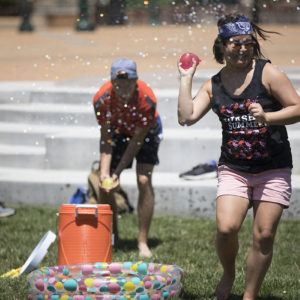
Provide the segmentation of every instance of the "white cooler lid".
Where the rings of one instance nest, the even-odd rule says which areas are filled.
[[[28,273],[35,269],[43,259],[47,253],[50,246],[55,240],[57,235],[52,232],[53,231],[48,231],[43,237],[40,241],[36,247],[32,252],[27,260],[23,266],[19,274],[26,273]]]

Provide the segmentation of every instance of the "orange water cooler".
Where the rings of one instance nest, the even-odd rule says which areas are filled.
[[[106,262],[112,262],[112,213],[110,205],[104,204],[106,205],[63,204],[59,210],[58,231],[59,240],[58,251],[58,265],[66,265],[83,263]]]

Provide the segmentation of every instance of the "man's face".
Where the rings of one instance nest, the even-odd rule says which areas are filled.
[[[118,79],[119,78],[112,80],[113,90],[117,95],[120,101],[125,102],[123,103],[128,103],[133,99],[136,89],[136,85],[137,79],[126,79],[124,78]]]

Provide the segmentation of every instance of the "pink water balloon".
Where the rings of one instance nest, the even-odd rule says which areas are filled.
[[[198,66],[201,61],[197,55],[189,52],[187,52],[182,55],[181,56],[179,60],[179,64],[182,68],[186,70],[192,67],[193,63],[193,58],[196,62],[196,66]]]

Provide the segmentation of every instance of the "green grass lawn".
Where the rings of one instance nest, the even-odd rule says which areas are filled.
[[[158,216],[153,219],[149,240],[149,244],[155,256],[149,261],[157,263],[175,264],[181,267],[184,271],[183,289],[180,299],[188,300],[197,299],[214,299],[213,295],[215,287],[222,273],[215,251],[214,244],[215,220],[209,219],[184,218],[165,216]],[[58,208],[36,207],[16,207],[17,215],[0,219],[0,275],[12,269],[22,266],[43,235],[49,230],[57,233],[57,216]],[[300,221],[281,221],[279,226],[275,244],[273,261],[264,282],[259,295],[259,300],[300,300]],[[121,215],[119,222],[119,226],[121,242],[119,250],[113,252],[113,261],[135,261],[139,260],[136,244],[137,230],[137,220],[136,215]],[[237,261],[237,277],[229,299],[234,300],[242,299],[245,273],[245,263],[252,238],[252,220],[247,218],[240,233],[240,249]],[[13,279],[9,278],[0,279],[0,299],[6,300],[15,299],[22,300],[27,298],[27,291],[26,274]],[[57,240],[52,246],[40,266],[52,266],[57,265]]]

